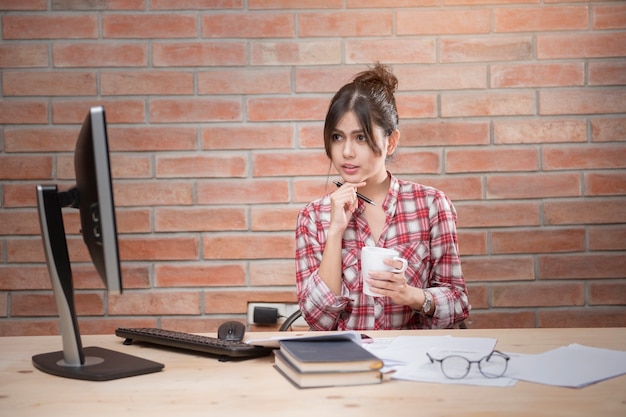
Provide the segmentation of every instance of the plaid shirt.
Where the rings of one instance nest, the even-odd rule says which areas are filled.
[[[451,202],[440,190],[414,183],[400,180],[392,175],[389,191],[383,204],[387,219],[379,240],[375,242],[363,213],[365,203],[361,199],[343,235],[342,252],[342,288],[340,296],[335,296],[317,274],[326,242],[326,235],[330,222],[330,197],[327,195],[306,205],[299,214],[296,232],[296,281],[299,306],[310,327],[315,330],[343,330],[347,329],[364,330],[447,328],[467,317],[470,309],[465,282],[461,268],[456,231],[456,212]],[[360,250],[365,245],[392,248],[400,252],[400,256],[408,260],[407,276],[409,285],[429,289],[436,307],[433,317],[421,314],[408,306],[395,304],[389,297],[371,297],[363,294],[363,279],[360,272]]]

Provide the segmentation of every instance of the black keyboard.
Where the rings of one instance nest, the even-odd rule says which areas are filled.
[[[237,358],[239,359],[259,357],[268,355],[272,352],[271,348],[262,347],[250,345],[242,341],[227,340],[211,337],[155,328],[118,328],[115,333],[118,336],[127,339],[122,343],[129,345],[136,341],[200,352],[220,356],[220,360],[226,360],[229,358]]]

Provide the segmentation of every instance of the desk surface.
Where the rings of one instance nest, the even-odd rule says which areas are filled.
[[[14,337],[0,337],[0,416],[109,416],[131,414],[157,416],[225,415],[229,411],[238,416],[367,416],[371,415],[416,416],[448,415],[481,416],[491,415],[514,416],[626,416],[626,375],[579,389],[546,386],[519,381],[514,387],[500,388],[428,383],[392,380],[376,385],[298,390],[272,368],[273,356],[238,362],[219,362],[213,358],[177,351],[137,345],[123,346],[122,339],[112,336],[83,336],[83,345],[103,347],[132,354],[166,364],[163,372],[104,382],[81,381],[52,376],[35,369],[31,361],[32,355],[62,349],[60,336]],[[608,329],[534,329],[448,330],[397,332],[366,332],[374,337],[389,337],[403,334],[418,335],[444,335],[498,338],[497,348],[507,352],[538,353],[572,343],[626,351],[626,328]],[[268,337],[270,333],[248,333],[247,338]]]

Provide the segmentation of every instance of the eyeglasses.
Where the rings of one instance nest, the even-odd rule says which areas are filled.
[[[488,378],[494,378],[501,377],[506,371],[510,357],[501,352],[494,350],[493,352],[477,361],[472,361],[460,355],[450,355],[438,360],[427,353],[428,357],[432,363],[439,362],[443,373],[447,378],[454,379],[461,379],[467,376],[473,363],[477,363],[480,373]]]

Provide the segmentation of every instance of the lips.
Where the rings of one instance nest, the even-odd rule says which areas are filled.
[[[341,167],[344,173],[349,174],[347,175],[355,174],[358,170],[359,167],[355,165],[349,164],[343,164]]]

